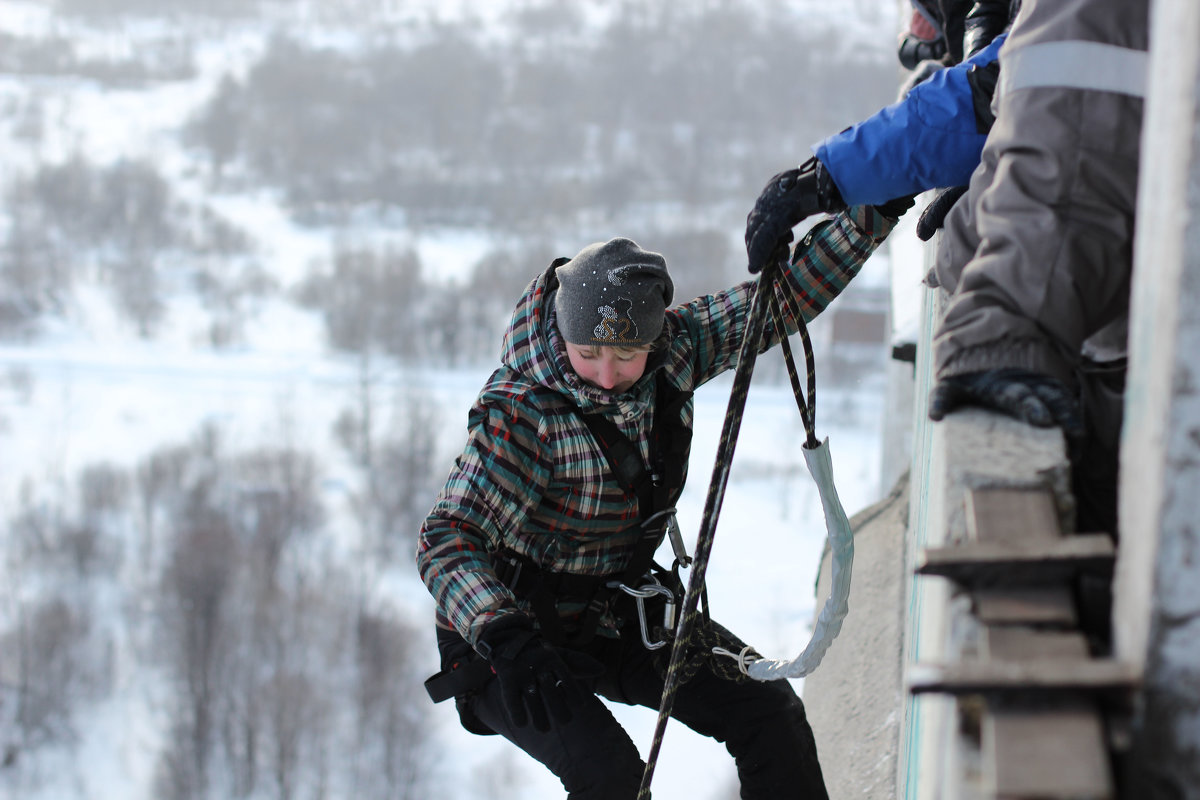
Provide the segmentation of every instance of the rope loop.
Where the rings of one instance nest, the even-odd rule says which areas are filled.
[[[734,660],[739,671],[742,675],[749,676],[749,666],[763,657],[752,646],[746,645],[740,651],[736,653],[723,647],[713,647],[711,651],[713,655],[723,656]]]

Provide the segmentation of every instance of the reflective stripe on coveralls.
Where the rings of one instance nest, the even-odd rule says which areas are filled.
[[[1145,96],[1148,72],[1148,52],[1103,43],[1086,41],[1059,41],[1033,44],[1002,53],[1002,67],[997,88],[998,96],[1023,89],[1053,87],[1112,92],[1139,97]]]

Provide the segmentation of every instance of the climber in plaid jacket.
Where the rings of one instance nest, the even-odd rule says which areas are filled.
[[[465,727],[477,733],[501,733],[555,772],[572,799],[636,797],[643,766],[636,747],[599,698],[657,708],[667,652],[648,648],[647,632],[612,583],[627,580],[631,562],[639,563],[666,535],[665,524],[645,536],[648,500],[620,481],[599,438],[621,439],[633,451],[669,507],[683,486],[692,418],[691,390],[735,366],[755,287],[753,280],[672,307],[673,285],[662,256],[620,238],[587,246],[571,259],[558,259],[526,287],[502,341],[501,362],[469,411],[467,441],[420,531],[416,564],[436,604],[436,623],[443,670]],[[787,682],[759,683],[702,666],[679,690],[672,716],[700,733],[723,741],[737,762],[744,798],[826,798],[824,784],[803,705]],[[817,316],[844,289],[910,202],[894,207],[859,206],[820,222],[810,230],[778,273],[772,291],[794,299],[806,322]],[[619,434],[598,436],[585,417],[603,417]],[[780,333],[768,320],[763,349],[778,344]],[[788,334],[799,324],[784,311]],[[711,623],[733,645],[741,642]],[[671,412],[660,413],[669,396]]]

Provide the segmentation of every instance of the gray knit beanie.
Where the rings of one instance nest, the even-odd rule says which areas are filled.
[[[569,261],[555,270],[559,285],[556,298],[556,313],[559,330],[566,341],[575,345],[637,347],[652,344],[662,330],[665,310],[672,300],[673,286],[662,255],[642,249],[630,239],[616,238],[607,242],[588,245]]]

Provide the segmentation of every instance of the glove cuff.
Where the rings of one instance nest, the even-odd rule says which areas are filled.
[[[811,159],[817,163],[814,171],[817,187],[817,204],[821,206],[823,212],[840,211],[846,207],[846,201],[841,198],[841,192],[821,160],[815,156]]]
[[[534,629],[533,620],[524,613],[517,612],[500,615],[485,626],[474,647],[484,658],[491,660],[496,651],[518,650],[537,635]]]

